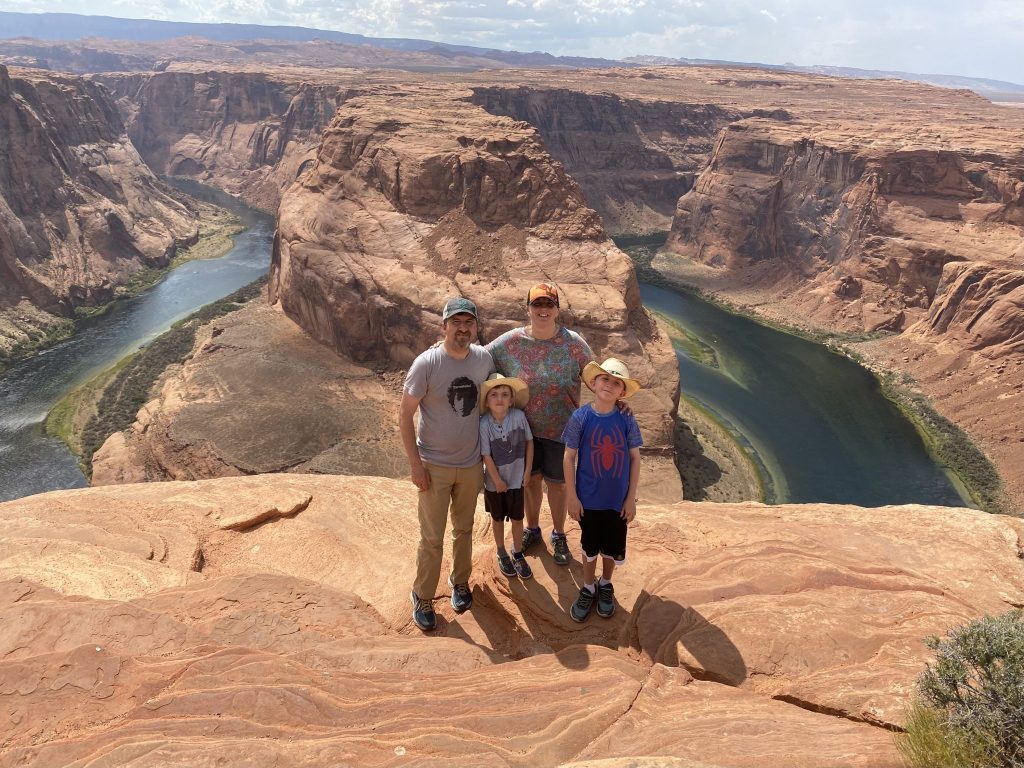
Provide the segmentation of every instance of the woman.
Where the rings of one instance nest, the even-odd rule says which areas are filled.
[[[567,510],[562,463],[564,452],[561,436],[570,416],[579,405],[583,368],[595,358],[589,346],[580,335],[557,324],[559,313],[559,292],[549,283],[538,283],[528,293],[528,325],[504,333],[487,346],[499,373],[525,381],[529,385],[530,397],[525,410],[534,439],[534,456],[530,481],[525,488],[526,526],[523,533],[522,552],[542,539],[539,518],[542,495],[542,479],[547,488],[548,504],[551,510],[553,527],[550,539],[555,563],[567,566],[571,559],[564,531]]]

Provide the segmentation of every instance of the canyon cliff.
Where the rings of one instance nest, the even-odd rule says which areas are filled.
[[[474,300],[481,311],[483,341],[525,322],[525,295],[532,284],[545,280],[558,286],[562,296],[560,321],[584,335],[598,357],[620,356],[645,386],[632,402],[649,448],[665,452],[673,446],[673,412],[679,373],[671,345],[643,309],[632,263],[606,238],[599,215],[588,206],[578,185],[550,155],[533,126],[485,112],[454,89],[421,86],[354,96],[344,102],[325,133],[316,160],[282,199],[270,277],[270,298],[310,334],[353,360],[371,365],[403,367],[441,337],[440,310],[447,297],[461,295]]]
[[[178,195],[160,183],[142,161],[127,136],[119,114],[109,94],[98,85],[78,78],[0,67],[0,131],[4,138],[4,151],[0,167],[0,364],[21,351],[33,348],[68,323],[78,309],[110,302],[117,290],[142,268],[167,266],[178,245],[194,241],[198,234],[197,213]]]
[[[196,482],[152,483],[56,492],[0,504],[0,717],[0,765],[52,766],[94,761],[129,766],[225,761],[304,766],[446,764],[763,767],[793,765],[894,768],[902,764],[892,741],[910,692],[929,655],[921,638],[1024,602],[1020,520],[968,510],[913,506],[872,509],[824,505],[695,504],[641,505],[630,531],[630,565],[616,575],[616,615],[576,624],[567,611],[579,588],[580,569],[553,566],[546,552],[533,557],[534,581],[509,580],[497,570],[486,513],[477,509],[472,611],[456,616],[446,599],[437,599],[438,631],[424,637],[411,622],[408,590],[417,538],[415,490],[407,480],[280,474]]]

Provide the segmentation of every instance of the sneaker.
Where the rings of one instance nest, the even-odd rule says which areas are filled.
[[[597,606],[596,611],[598,615],[604,618],[607,618],[613,615],[615,609],[614,600],[614,589],[610,582],[605,584],[599,584],[597,588]]]
[[[539,530],[535,532],[528,527],[525,527],[522,537],[521,548],[520,552],[525,553],[532,545],[542,541],[542,536]]]
[[[413,620],[420,629],[424,631],[430,631],[435,629],[436,623],[435,614],[430,600],[421,599],[414,591],[410,593],[413,607]]]
[[[514,566],[512,558],[506,553],[498,553],[497,556],[498,567],[502,574],[508,577],[516,577],[518,569]]]
[[[571,561],[571,555],[569,551],[567,540],[565,534],[556,534],[552,533],[550,540],[553,551],[553,558],[555,563],[559,565],[568,565]]]
[[[472,605],[473,599],[472,594],[467,584],[453,584],[450,577],[448,583],[452,590],[451,601],[454,610],[460,614],[469,609]]]
[[[573,620],[577,622],[583,622],[589,614],[593,606],[595,599],[595,595],[589,591],[586,587],[582,587],[580,592],[570,611],[570,615]]]
[[[532,578],[532,570],[521,551],[513,553],[512,561],[515,572],[521,579],[526,580]]]

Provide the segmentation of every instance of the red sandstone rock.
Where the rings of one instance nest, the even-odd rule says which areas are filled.
[[[53,324],[55,317],[72,317],[76,308],[99,305],[114,298],[116,289],[143,267],[166,267],[177,245],[197,238],[196,213],[156,179],[131,144],[109,94],[95,84],[76,78],[25,70],[10,70],[0,65],[0,130],[5,142],[4,165],[0,180],[0,360]]]
[[[516,765],[773,765],[800,760],[824,766],[899,766],[887,724],[899,723],[912,684],[928,656],[921,637],[1024,601],[1018,554],[1024,529],[1019,520],[963,510],[909,506],[869,510],[826,505],[642,504],[631,534],[629,566],[616,575],[617,614],[607,621],[570,622],[566,614],[578,588],[579,566],[555,567],[546,552],[533,556],[535,580],[507,580],[496,568],[486,515],[478,509],[472,611],[459,616],[440,598],[438,632],[425,637],[411,624],[407,592],[416,542],[415,491],[407,480],[270,475],[188,483],[153,483],[44,494],[0,505],[0,653],[0,713],[9,727],[0,732],[0,765],[65,765],[102,759],[122,765],[248,759],[287,765],[394,764],[435,761],[472,765],[484,759]],[[309,499],[298,513],[241,530],[224,530],[221,521],[243,515],[253,519]],[[18,557],[28,547],[39,556]]]

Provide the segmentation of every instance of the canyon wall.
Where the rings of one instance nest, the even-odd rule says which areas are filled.
[[[109,94],[100,85],[76,78],[24,70],[10,70],[0,65],[0,133],[4,138],[4,151],[0,163],[0,364],[18,351],[35,346],[64,319],[73,317],[76,309],[104,304],[141,268],[166,266],[179,244],[195,241],[198,234],[197,215],[180,196],[160,183],[142,161],[125,132],[121,118]]]
[[[605,236],[600,217],[586,204],[579,186],[548,153],[534,127],[492,114],[468,103],[462,90],[433,87],[410,87],[346,100],[325,134],[316,161],[282,199],[270,278],[271,299],[311,335],[355,361],[373,365],[404,366],[441,336],[439,312],[447,296],[464,295],[476,302],[481,311],[483,337],[488,340],[525,321],[525,296],[530,285],[542,280],[556,283],[562,292],[562,322],[585,335],[598,357],[622,356],[646,387],[633,401],[649,447],[671,451],[678,372],[670,344],[643,310],[632,264]]]
[[[322,133],[339,105],[348,95],[351,76],[311,72],[209,71],[200,69],[193,71],[171,71],[132,75],[98,75],[94,77],[110,88],[125,115],[128,134],[146,161],[157,173],[188,177],[223,189],[264,210],[275,211],[282,193],[313,158]]]
[[[473,87],[473,101],[492,113],[528,122],[539,131],[548,150],[582,187],[589,205],[599,212],[610,232],[634,234],[668,230],[679,198],[691,188],[694,180],[707,161],[718,133],[726,125],[748,115],[742,111],[709,104],[623,98],[613,93],[588,93],[575,89],[493,85]]]

